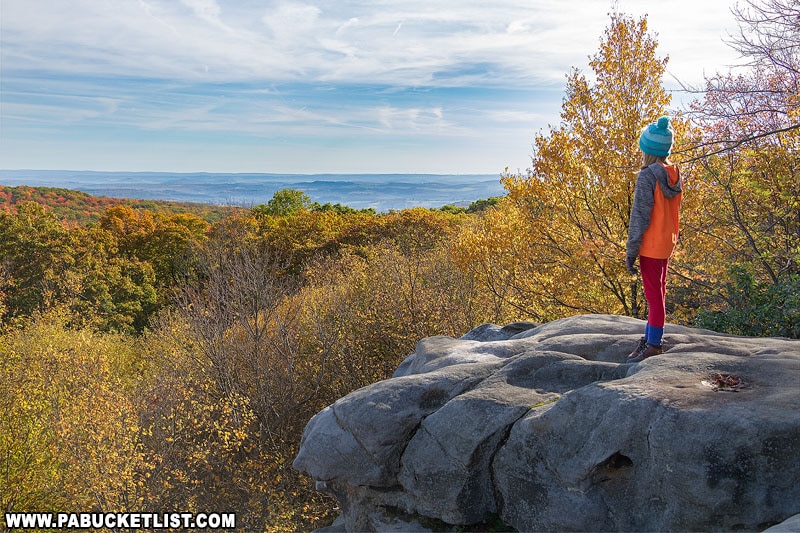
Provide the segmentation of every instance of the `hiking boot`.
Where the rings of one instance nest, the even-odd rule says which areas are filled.
[[[647,358],[657,355],[663,354],[663,347],[649,344],[646,344],[645,349],[640,352],[636,357],[632,357],[627,360],[627,362],[632,363],[637,363],[642,361]]]
[[[647,342],[645,337],[642,337],[638,342],[637,346],[629,356],[626,362],[631,362],[631,359],[639,357],[643,353],[647,346]]]

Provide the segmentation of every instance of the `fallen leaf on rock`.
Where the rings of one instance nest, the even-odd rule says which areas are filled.
[[[735,392],[745,387],[745,383],[740,377],[730,374],[731,375],[717,373],[709,380],[700,381],[702,385],[709,387],[716,391]]]

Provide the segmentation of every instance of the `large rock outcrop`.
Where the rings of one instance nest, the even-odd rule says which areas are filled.
[[[440,337],[424,339],[392,378],[355,391],[317,414],[308,424],[294,466],[317,480],[317,486],[336,495],[342,508],[342,528],[348,531],[426,530],[435,524],[477,524],[491,519],[520,531],[679,531],[764,530],[800,512],[800,340],[747,338],[667,325],[666,353],[637,364],[622,364],[644,329],[641,321],[620,316],[584,315],[543,324],[483,325],[459,339]]]

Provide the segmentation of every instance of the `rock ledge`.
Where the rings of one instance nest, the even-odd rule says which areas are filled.
[[[519,531],[621,531],[730,530],[761,531],[800,513],[800,341],[771,338],[744,338],[668,324],[665,354],[636,364],[622,364],[643,331],[642,321],[613,315],[583,315],[543,324],[483,325],[458,338],[436,337],[420,340],[415,353],[400,365],[393,378],[357,390],[317,414],[307,425],[295,466],[337,497],[342,509],[339,531],[423,531],[427,519],[469,526],[493,518]]]

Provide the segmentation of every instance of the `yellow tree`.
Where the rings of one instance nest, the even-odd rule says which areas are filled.
[[[130,339],[120,335],[100,334],[89,329],[72,329],[69,325],[71,314],[57,308],[32,320],[24,327],[11,330],[0,338],[0,508],[6,511],[129,511],[138,509],[145,495],[141,479],[150,469],[139,447],[138,405],[136,393],[143,369],[139,353]]]
[[[589,60],[593,75],[589,78],[575,68],[567,77],[567,87],[559,126],[536,136],[531,168],[524,174],[503,176],[511,200],[520,210],[529,227],[529,244],[522,249],[529,272],[526,297],[550,312],[544,314],[578,312],[621,312],[642,317],[644,309],[639,282],[627,274],[623,265],[629,218],[636,176],[641,160],[636,141],[643,127],[665,113],[671,98],[660,83],[668,60],[656,57],[657,40],[647,31],[647,18],[636,19],[614,12],[596,54]]]
[[[527,252],[530,241],[528,228],[519,208],[511,202],[505,201],[498,205],[484,210],[481,214],[467,220],[451,250],[451,257],[455,264],[469,275],[482,290],[490,320],[496,323],[507,323],[526,318],[546,319],[540,302],[519,296],[527,294],[528,276],[527,259],[532,255]],[[539,264],[538,278],[542,277],[545,264]]]

